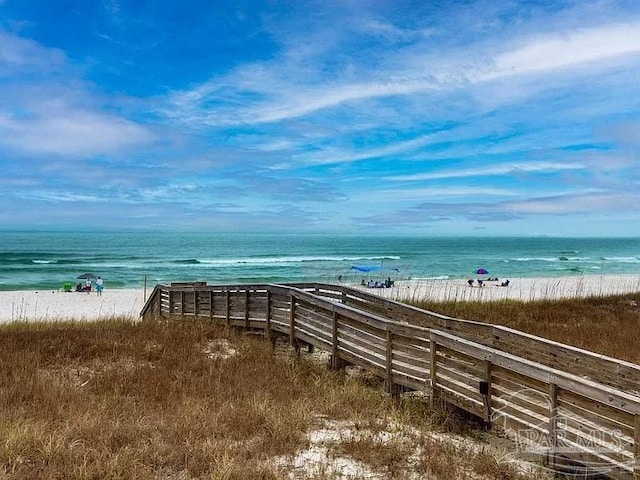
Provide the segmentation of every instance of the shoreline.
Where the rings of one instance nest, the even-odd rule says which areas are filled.
[[[585,275],[579,276],[510,278],[509,287],[499,287],[500,282],[485,281],[483,287],[469,286],[466,279],[397,280],[392,288],[369,288],[358,285],[342,283],[347,286],[372,294],[399,301],[471,301],[478,302],[507,300],[528,301],[570,298],[598,297],[640,292],[640,275]],[[94,291],[89,293],[38,290],[0,291],[0,323],[15,321],[30,321],[91,320],[124,317],[136,320],[146,301],[143,288],[132,288],[114,289],[106,288],[101,297]],[[148,288],[146,292],[147,298],[154,289]]]

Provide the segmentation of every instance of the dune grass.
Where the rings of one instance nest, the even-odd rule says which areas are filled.
[[[442,302],[412,301],[413,304],[421,308],[441,313],[449,316],[503,325],[536,335],[610,356],[616,358],[640,364],[640,327],[640,293],[606,297],[576,298],[561,300],[542,300],[527,302],[504,300],[492,302],[472,302],[456,301]]]
[[[275,349],[261,338],[198,321],[140,322],[114,320],[93,322],[19,323],[0,326],[0,479],[232,479],[345,478],[325,466],[311,474],[295,470],[295,453],[310,447],[309,432],[323,426],[328,420],[349,425],[350,435],[341,434],[326,444],[330,457],[346,457],[370,473],[356,478],[515,479],[533,478],[509,464],[499,464],[495,451],[452,445],[433,437],[435,431],[471,432],[470,426],[453,412],[430,408],[423,400],[411,398],[393,402],[374,381],[366,383],[341,371],[332,371],[309,355],[296,360],[290,351]],[[389,437],[387,431],[401,432]]]

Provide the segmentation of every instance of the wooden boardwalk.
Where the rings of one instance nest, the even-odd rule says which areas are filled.
[[[549,467],[561,471],[585,468],[584,473],[597,472],[616,479],[640,479],[640,366],[548,340],[505,327],[453,318],[423,310],[347,287],[323,284],[276,285],[209,285],[201,283],[157,285],[141,312],[143,319],[200,317],[225,325],[261,331],[268,338],[284,334],[295,348],[308,345],[331,352],[331,366],[338,368],[346,363],[357,365],[383,378],[389,392],[397,393],[400,388],[424,391],[434,400],[446,401],[514,434],[523,450],[538,455]]]

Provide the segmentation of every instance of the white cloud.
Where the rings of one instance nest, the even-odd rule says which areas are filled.
[[[76,68],[68,62],[64,52],[15,35],[0,32],[0,77],[4,76],[8,78],[0,94],[0,146],[22,154],[37,155],[66,155],[74,157],[83,157],[118,152],[131,147],[148,143],[153,140],[153,135],[149,129],[114,113],[101,111],[100,105],[104,104],[104,99],[97,100],[91,85],[85,84]]]
[[[483,75],[478,75],[477,80],[484,81],[511,75],[520,75],[545,71],[563,69],[581,64],[603,61],[628,54],[640,54],[640,22],[632,23],[616,24],[564,33],[560,33],[537,37],[526,43],[522,47],[497,55],[493,62],[495,69]]]
[[[67,107],[39,113],[34,117],[28,119],[13,117],[6,113],[0,117],[0,145],[24,154],[45,154],[66,155],[74,157],[83,157],[116,152],[149,142],[154,138],[148,129],[128,120],[111,115],[79,109],[72,107]]]
[[[65,54],[60,50],[52,48],[46,48],[34,41],[0,31],[0,76],[9,76],[19,72],[29,71],[33,71],[39,74],[53,70],[61,66],[66,60]]]
[[[401,182],[456,178],[511,175],[521,173],[548,173],[569,170],[581,170],[585,168],[583,164],[571,163],[533,162],[535,163],[529,163],[513,164],[489,166],[476,168],[452,170],[440,172],[424,173],[413,174],[388,177],[387,180]]]
[[[560,196],[552,196],[505,203],[504,208],[509,211],[521,214],[567,214],[586,213],[590,214],[596,212],[616,212],[633,211],[638,202],[639,196],[637,192],[625,192],[619,193],[601,192],[599,193],[594,193]]]
[[[208,105],[214,97],[220,99],[223,88],[217,89],[213,87],[215,81],[191,91],[174,93],[168,100],[170,107],[161,112],[191,126],[200,124],[210,126],[271,123],[283,120],[302,117],[318,111],[338,106],[346,103],[374,98],[405,95],[440,87],[431,80],[422,81],[418,80],[399,82],[370,82],[339,84],[333,86],[319,85],[287,85],[285,78],[273,78],[270,83],[264,84],[258,89],[248,85],[246,89],[241,88],[216,103],[216,109],[209,109]],[[260,93],[263,99],[252,102],[238,102],[232,97],[247,95],[254,96]],[[221,83],[232,83],[242,86],[242,82],[233,81]],[[264,86],[270,86],[269,90],[264,90]]]
[[[353,162],[373,158],[380,158],[404,153],[414,151],[426,145],[431,142],[431,136],[424,136],[413,139],[387,144],[386,146],[367,150],[348,150],[331,148],[331,147],[324,148],[318,153],[294,155],[294,160],[300,164],[305,165],[319,165],[345,163]]]
[[[495,196],[517,196],[521,193],[511,189],[507,189],[486,187],[471,187],[460,186],[456,187],[425,188],[413,189],[376,189],[370,192],[363,192],[349,197],[352,199],[364,201],[384,199],[385,203],[393,201],[423,201],[429,197],[457,197],[476,196],[480,197]]]
[[[33,200],[38,200],[52,202],[56,203],[61,202],[77,203],[84,202],[96,203],[105,200],[95,195],[79,194],[66,192],[46,191],[37,191],[35,192],[31,191],[29,192],[21,192],[18,196],[24,199]]]

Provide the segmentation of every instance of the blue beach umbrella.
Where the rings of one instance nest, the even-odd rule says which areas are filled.
[[[485,275],[489,274],[489,271],[484,268],[480,268],[476,270],[476,274],[481,275]]]
[[[96,280],[97,278],[98,277],[94,274],[90,273],[85,273],[76,277],[76,279],[83,279]]]

